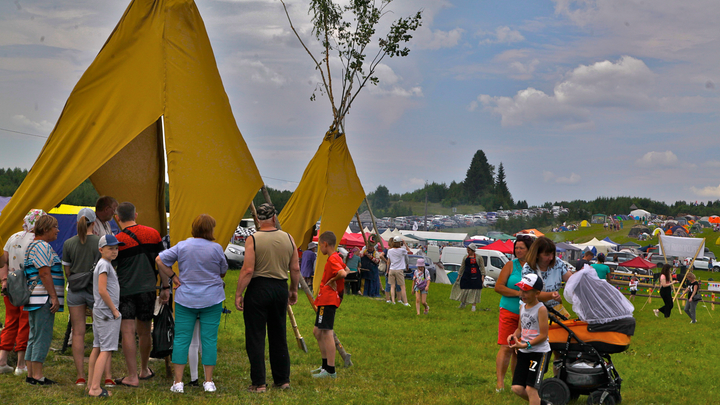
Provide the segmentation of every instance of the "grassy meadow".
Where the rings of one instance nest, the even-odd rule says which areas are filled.
[[[156,377],[142,383],[140,388],[114,388],[112,402],[132,404],[208,403],[219,404],[249,403],[306,404],[520,404],[525,403],[509,391],[510,374],[508,374],[505,393],[495,394],[495,365],[499,295],[486,288],[478,311],[458,310],[456,301],[449,301],[450,285],[432,284],[429,295],[430,315],[416,316],[413,297],[410,308],[363,297],[346,295],[336,321],[336,332],[352,357],[355,366],[348,369],[338,368],[338,379],[317,381],[310,377],[310,370],[320,365],[320,356],[312,331],[314,315],[305,297],[301,297],[294,310],[302,333],[310,350],[307,354],[299,350],[288,321],[288,339],[292,364],[290,391],[269,390],[264,394],[251,394],[244,390],[249,384],[249,368],[245,351],[242,315],[235,310],[220,325],[218,363],[215,371],[216,393],[206,394],[199,388],[186,387],[186,394],[174,394],[169,391],[172,379],[164,377],[164,361],[150,361]],[[703,404],[715,402],[720,395],[716,371],[720,360],[714,337],[720,323],[720,311],[712,311],[712,319],[701,303],[698,309],[698,323],[690,326],[688,317],[675,311],[669,319],[656,318],[650,310],[662,305],[657,297],[642,311],[638,310],[645,301],[636,301],[637,333],[629,350],[614,356],[615,364],[624,380],[622,394],[627,404]],[[85,397],[83,389],[74,385],[75,371],[69,349],[66,355],[51,351],[45,364],[45,375],[61,383],[53,388],[26,385],[23,378],[0,374],[0,404],[72,404],[95,403],[96,399]],[[65,312],[56,317],[52,349],[59,349],[69,313]],[[227,304],[232,304],[238,272],[230,271],[226,279]],[[120,352],[113,355],[113,377],[125,375],[125,365]],[[90,332],[86,336],[86,356],[90,353],[92,338]],[[580,397],[579,403],[585,403],[586,397]],[[190,381],[187,369],[185,382]]]

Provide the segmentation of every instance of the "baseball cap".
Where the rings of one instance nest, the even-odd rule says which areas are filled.
[[[88,223],[94,223],[96,219],[96,214],[93,209],[87,208],[83,208],[78,212],[77,219],[79,221],[81,217],[85,217]]]
[[[534,289],[540,291],[542,291],[544,284],[542,279],[535,274],[531,273],[532,274],[527,274],[522,277],[521,281],[515,284],[517,286],[524,291],[528,291]]]
[[[315,248],[319,245],[315,242],[310,242],[308,245],[308,250],[311,249]]]
[[[603,253],[599,253],[597,256],[597,259],[600,261],[604,261],[605,259],[605,255]]]
[[[118,240],[114,235],[109,234],[105,235],[104,235],[99,239],[98,246],[100,248],[107,246],[125,246],[125,243],[118,241]]]
[[[394,238],[394,242],[403,242],[403,240],[402,236],[395,236]]]
[[[267,220],[273,218],[273,217],[276,213],[274,206],[268,203],[262,203],[257,209],[257,215],[259,220]]]
[[[416,265],[418,267],[423,267],[425,266],[425,262],[424,259],[421,258],[417,260]]]

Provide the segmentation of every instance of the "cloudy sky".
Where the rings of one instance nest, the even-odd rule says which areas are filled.
[[[427,181],[441,182],[462,181],[475,150],[483,149],[492,165],[504,164],[512,197],[533,203],[623,195],[648,197],[670,202],[720,199],[720,51],[720,6],[716,0],[533,0],[498,2],[427,0],[394,0],[388,20],[423,9],[423,25],[412,39],[410,56],[385,60],[377,71],[382,83],[363,92],[346,119],[347,138],[362,182],[368,193],[383,183],[393,192],[412,191]],[[195,0],[206,25],[238,125],[268,186],[293,190],[332,120],[327,98],[309,99],[320,79],[290,29],[278,0]],[[129,2],[121,0],[11,0],[0,4],[0,167],[31,167],[56,121],[71,90],[120,19]],[[307,1],[289,0],[290,13],[304,38],[310,38]]]

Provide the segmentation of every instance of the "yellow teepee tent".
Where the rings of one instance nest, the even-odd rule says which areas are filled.
[[[163,234],[167,233],[164,194],[165,176],[163,139],[167,156],[170,189],[171,239],[174,244],[190,236],[192,219],[205,212],[218,220],[214,235],[220,244],[228,241],[262,182],[254,161],[238,129],[219,74],[204,24],[193,0],[135,0],[129,6],[114,31],[72,92],[55,127],[29,174],[0,216],[0,236],[4,239],[21,227],[23,216],[32,208],[51,209],[89,176],[100,195],[111,195],[119,201],[132,201],[138,209],[138,222],[158,229]]]
[[[365,194],[357,174],[353,160],[348,149],[344,135],[337,136],[336,132],[328,132],[315,155],[306,168],[299,185],[281,212],[279,219],[283,230],[292,235],[298,246],[305,246],[310,242],[315,223],[321,218],[320,234],[326,231],[332,231],[340,241],[348,224],[356,212]],[[318,291],[327,257],[318,252],[314,281],[314,291]]]

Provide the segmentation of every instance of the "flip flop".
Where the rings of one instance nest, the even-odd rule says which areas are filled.
[[[133,385],[125,383],[123,381],[125,377],[121,377],[116,379],[115,378],[114,383],[118,386],[123,386],[128,387],[137,388],[140,386],[136,385]]]
[[[110,395],[108,391],[104,388],[101,388],[101,393],[96,396],[90,395],[89,393],[87,394],[89,397],[98,398],[110,397]]]
[[[140,380],[148,380],[154,377],[155,375],[155,374],[152,369],[148,368],[149,372],[150,370],[150,375],[149,375],[145,377],[139,377]]]
[[[250,385],[247,390],[252,393],[264,393],[268,390],[267,389],[266,385],[262,385],[258,386]]]

